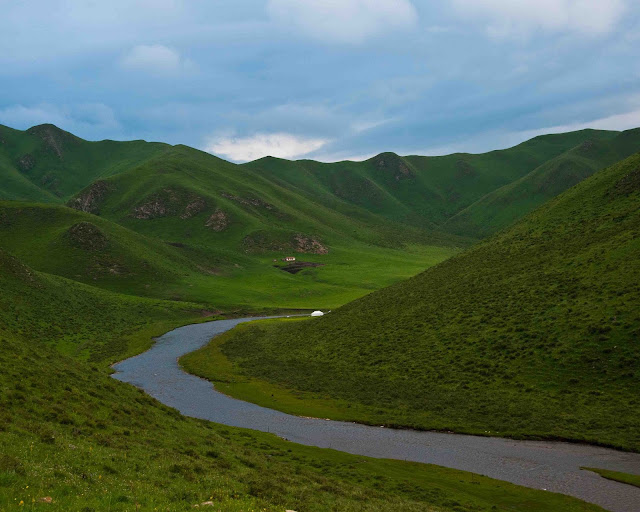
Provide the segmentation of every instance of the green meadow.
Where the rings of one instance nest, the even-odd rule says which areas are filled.
[[[605,171],[601,169],[640,150],[640,133],[589,130],[537,137],[512,148],[487,153],[424,157],[383,153],[363,162],[322,163],[268,158],[238,166],[189,147],[145,142],[86,141],[49,124],[23,131],[0,127],[0,512],[19,508],[81,511],[190,510],[209,502],[217,510],[375,511],[601,510],[578,500],[436,466],[373,459],[292,444],[272,436],[183,417],[133,387],[110,379],[110,364],[149,349],[154,337],[183,324],[254,314],[288,314],[311,309],[335,310],[321,319],[269,321],[241,327],[181,361],[191,371],[216,381],[226,393],[294,413],[385,424],[508,436],[573,439],[638,450],[637,403],[630,390],[637,384],[637,347],[629,341],[637,329],[637,156]],[[296,274],[283,270],[285,255],[307,264]]]
[[[0,390],[0,510],[42,509],[68,511],[190,510],[207,501],[222,510],[241,511],[328,510],[438,510],[454,511],[509,510],[523,504],[522,510],[541,511],[557,508],[571,511],[600,509],[569,497],[527,489],[472,474],[433,466],[358,457],[334,451],[299,446],[268,435],[186,418],[133,387],[110,379],[109,364],[148,348],[152,337],[183,323],[203,320],[193,305],[124,296],[34,271],[0,250]]]
[[[298,321],[271,321],[242,326],[197,352],[180,359],[189,371],[222,383],[228,394],[292,413],[389,425],[521,438],[562,439],[606,445],[634,451],[640,450],[640,405],[636,395],[639,388],[640,276],[640,156],[636,155],[593,176],[554,199],[508,229],[413,278],[358,299],[321,318]]]

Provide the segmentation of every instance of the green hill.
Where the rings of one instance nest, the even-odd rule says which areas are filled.
[[[0,126],[0,199],[30,201],[30,205],[1,203],[5,220],[0,223],[0,242],[34,268],[113,291],[142,296],[204,303],[216,308],[241,307],[291,307],[332,308],[413,275],[453,255],[476,239],[508,224],[611,161],[640,149],[640,131],[615,132],[590,130],[537,137],[512,148],[478,155],[457,154],[440,157],[401,156],[386,152],[364,162],[338,162],[333,164],[266,158],[240,166],[188,147],[146,142],[85,141],[52,125],[39,125],[23,132]],[[282,270],[281,258],[293,254],[304,264],[291,273]],[[80,247],[74,237],[101,239],[95,247]],[[90,215],[74,214],[62,204]]]
[[[0,508],[4,510],[44,508],[55,511],[189,510],[208,502],[225,511],[263,510],[280,512],[288,508],[312,511],[328,510],[367,511],[379,510],[448,511],[509,510],[520,504],[529,511],[556,509],[576,511],[601,509],[568,497],[519,487],[463,472],[433,466],[364,458],[333,451],[299,446],[268,435],[187,418],[153,400],[135,387],[109,379],[109,363],[145,349],[154,335],[197,317],[188,305],[123,296],[34,271],[0,249],[0,475]]]
[[[374,423],[504,436],[571,439],[640,450],[640,405],[636,392],[640,384],[640,208],[640,155],[635,155],[592,176],[544,205],[512,227],[409,280],[371,294],[346,305],[323,318],[300,322],[248,326],[223,340],[222,353],[232,361],[240,385],[235,392],[232,378],[225,391],[275,406],[309,415],[320,414]],[[207,361],[219,357],[218,343],[186,357],[182,362],[198,374],[215,378],[216,370]]]
[[[24,132],[0,125],[0,199],[46,202],[62,202],[98,178],[106,177],[123,171],[139,164],[154,155],[160,154],[171,146],[164,144],[141,141],[121,142],[112,141],[88,142],[49,123],[32,127]]]
[[[601,169],[625,158],[638,151],[638,140],[640,129],[635,129],[622,132],[611,139],[604,140],[596,139],[587,139],[581,144],[544,163],[525,176],[488,194],[446,221],[443,228],[449,232],[468,236],[485,237],[507,226],[530,211]]]

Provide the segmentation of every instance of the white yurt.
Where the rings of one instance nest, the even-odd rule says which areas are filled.
[[[313,317],[319,317],[324,315],[325,314],[321,311],[317,310],[311,313],[312,318]]]

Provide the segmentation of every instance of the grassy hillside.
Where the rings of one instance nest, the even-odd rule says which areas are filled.
[[[366,422],[506,436],[572,439],[640,450],[640,403],[636,394],[640,384],[640,154],[601,171],[540,208],[513,227],[411,279],[359,299],[322,318],[301,322],[249,326],[226,339],[220,350],[234,363],[233,371],[240,374],[238,391],[265,403],[277,402],[281,391],[285,410],[292,394],[299,399],[292,408],[312,415],[319,410]],[[216,376],[208,364],[209,356],[221,357],[215,345],[183,359],[183,364],[204,376]],[[271,397],[260,391],[269,385]],[[225,390],[235,395],[233,383]]]
[[[532,207],[557,194],[615,157],[640,148],[640,132],[584,131],[538,137],[510,149],[477,155],[458,154],[441,157],[403,157],[385,152],[365,162],[322,163],[268,158],[238,166],[193,148],[146,142],[85,141],[52,125],[40,125],[23,132],[0,126],[0,199],[36,201],[53,205],[0,203],[0,242],[35,269],[122,293],[165,299],[202,302],[214,308],[243,307],[286,307],[333,308],[411,276],[455,254],[479,235],[484,235],[524,215]],[[281,270],[280,259],[291,254],[306,264],[295,274]],[[86,213],[76,215],[61,205]]]
[[[0,246],[11,252],[37,270],[61,276],[108,290],[139,296],[182,301],[193,301],[212,309],[295,307],[334,307],[403,278],[409,277],[453,254],[456,249],[425,246],[417,246],[401,251],[354,243],[344,248],[333,248],[330,254],[309,254],[300,259],[325,265],[321,267],[304,267],[300,273],[292,274],[275,267],[283,264],[272,259],[282,256],[282,252],[235,253],[202,235],[198,241],[170,236],[165,239],[142,235],[107,219],[62,206],[5,201],[0,203]],[[184,222],[184,219],[167,217],[167,224]]]
[[[327,164],[305,160],[294,162],[272,158],[265,158],[244,165],[278,183],[310,196],[319,197],[326,204],[341,202],[366,209],[390,220],[433,230],[446,230],[474,238],[488,234],[522,217],[536,206],[567,189],[599,169],[640,150],[640,131],[615,132],[592,130],[583,130],[561,134],[540,136],[508,149],[479,154],[456,154],[434,157],[412,156],[401,157],[392,153],[383,153],[364,162],[342,162]],[[488,195],[496,194],[503,200],[500,205],[482,199]],[[521,180],[536,182],[540,188],[518,186]],[[500,190],[504,187],[516,188],[511,196]],[[457,215],[473,205],[472,215]],[[499,222],[492,222],[498,205]],[[546,166],[546,171],[539,171],[540,166]],[[571,154],[578,154],[580,158],[571,158]],[[534,176],[544,174],[543,180]],[[557,165],[558,160],[564,162],[562,166]]]
[[[595,138],[586,140],[581,144],[544,163],[525,176],[488,194],[446,221],[443,228],[450,232],[468,236],[485,237],[507,226],[517,219],[601,169],[625,158],[639,150],[638,143],[640,136],[640,128],[623,132],[611,139],[603,140]]]
[[[0,188],[0,198],[28,201],[61,202],[99,178],[118,173],[137,165],[154,155],[160,154],[167,149],[168,145],[141,141],[121,142],[109,141],[91,142],[83,140],[50,124],[44,124],[22,131],[16,130],[0,125],[0,174],[2,178]]]
[[[34,271],[0,249],[0,496],[0,510],[47,508],[60,511],[193,510],[193,506],[209,502],[222,510],[237,511],[294,509],[316,511],[331,509],[353,511],[381,510],[436,511],[529,510],[601,510],[571,498],[523,488],[458,471],[433,466],[369,459],[332,451],[297,446],[272,436],[185,418],[131,386],[109,379],[108,363],[146,348],[152,335],[195,317],[193,312],[171,303],[121,296]]]

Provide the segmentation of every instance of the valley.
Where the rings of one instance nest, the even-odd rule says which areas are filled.
[[[52,510],[184,510],[203,505],[228,510],[529,510],[629,510],[634,495],[627,486],[579,469],[581,465],[635,474],[635,454],[621,454],[614,465],[603,460],[618,452],[592,446],[565,448],[582,452],[564,481],[555,472],[535,474],[561,495],[542,490],[507,463],[525,444],[494,458],[487,446],[506,447],[513,441],[485,437],[572,441],[638,452],[637,378],[638,186],[640,131],[585,130],[537,137],[511,148],[486,153],[425,157],[381,153],[365,161],[328,163],[270,158],[237,165],[190,147],[147,142],[87,141],[49,124],[22,131],[0,126],[0,388],[0,510],[47,505]],[[166,399],[172,390],[158,368],[148,367],[161,391],[147,394],[111,379],[111,365],[140,354],[145,358],[181,332],[199,332],[181,339],[180,364],[191,373],[213,381],[220,392],[266,407],[260,414],[297,425],[293,430],[262,423],[252,404],[223,397],[245,414],[243,420],[226,422],[196,402],[195,381],[206,396],[214,392],[208,382],[188,375],[187,405]],[[320,318],[272,319],[243,325],[207,341],[243,317],[305,314],[316,309],[332,312]],[[483,438],[383,428],[379,426],[476,434]],[[406,450],[406,436],[415,444],[440,446],[439,450]],[[303,419],[302,415],[375,425],[379,427]],[[373,436],[356,449],[350,431]],[[141,386],[140,376],[122,379]]]

